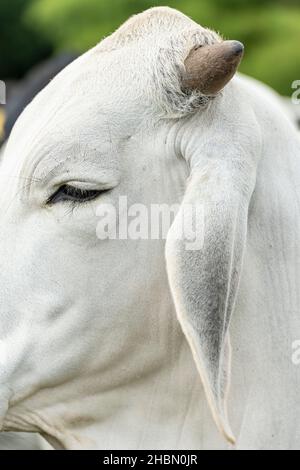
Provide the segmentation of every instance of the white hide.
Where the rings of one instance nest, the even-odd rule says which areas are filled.
[[[292,362],[293,342],[300,338],[299,212],[300,142],[297,133],[276,102],[258,86],[236,76],[215,99],[181,91],[180,78],[184,60],[192,47],[216,42],[220,38],[170,8],[155,8],[131,19],[115,33],[65,69],[32,102],[19,119],[8,142],[0,169],[0,258],[1,262],[0,283],[1,338],[7,357],[0,370],[0,423],[3,431],[38,431],[57,448],[156,449],[299,448],[299,397],[300,367]],[[128,196],[128,204],[179,203],[184,199],[205,205],[207,229],[204,250],[186,253],[169,236],[165,263],[164,240],[98,240],[96,207],[109,201],[117,203],[120,195]],[[74,205],[68,203],[46,204],[47,199],[62,185],[71,182],[79,187],[110,190],[91,202]],[[230,334],[232,364],[228,352]],[[220,317],[211,315],[218,310]]]
[[[5,450],[48,450],[52,448],[40,435],[31,433],[24,433],[2,432],[0,435],[0,451]],[[0,150],[0,162],[5,149],[5,145],[4,143]]]
[[[7,450],[52,450],[52,448],[40,435],[31,433],[11,432],[6,433],[4,431],[0,436],[0,451]]]
[[[292,98],[283,98],[283,102],[285,109],[289,116],[299,129],[300,127],[300,103],[295,102],[295,103],[290,99]]]
[[[253,78],[247,76],[241,75],[241,77],[245,83],[249,83],[253,87],[257,88],[257,91],[259,95],[263,94],[269,100],[273,101],[278,108],[280,107],[283,114],[285,114],[296,126],[299,130],[300,124],[300,105],[293,101],[292,96],[288,97],[283,97],[279,95],[272,89],[266,85]]]

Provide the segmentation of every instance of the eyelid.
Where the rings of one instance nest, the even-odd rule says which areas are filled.
[[[62,181],[57,187],[67,186],[75,189],[82,190],[93,190],[104,191],[110,189],[114,187],[114,184],[110,183],[106,183],[102,182],[101,184],[98,182],[83,182],[77,180],[68,179],[66,182]]]
[[[63,184],[48,198],[46,204],[51,205],[60,202],[68,202],[81,203],[90,201],[97,198],[101,194],[110,190],[112,188],[102,189],[88,189],[77,186],[74,186],[70,184]]]
[[[45,185],[45,180],[43,180],[43,186],[49,186],[47,187],[57,188],[63,185],[68,185],[85,189],[104,189],[112,188],[118,185],[120,181],[120,173],[118,169],[112,168],[101,169],[95,168],[95,170],[92,174],[90,168],[85,173],[84,168],[80,168],[80,175],[78,175],[79,171],[76,169],[62,172],[55,177],[51,177],[51,182]]]

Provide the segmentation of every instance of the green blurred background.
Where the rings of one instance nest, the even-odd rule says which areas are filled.
[[[226,38],[242,40],[246,47],[246,53],[241,70],[269,84],[282,94],[291,95],[291,82],[300,78],[300,0],[167,0],[163,1],[131,0],[0,0],[0,80],[15,80],[24,76],[29,69],[42,60],[62,51],[82,52],[94,45],[103,37],[110,33],[131,15],[154,5],[166,5],[179,9],[203,25],[217,30]]]

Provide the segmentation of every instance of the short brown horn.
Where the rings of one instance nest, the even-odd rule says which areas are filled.
[[[184,90],[197,90],[206,95],[215,95],[228,83],[235,73],[240,63],[243,56],[244,50],[243,44],[237,41],[223,41],[223,42],[192,49],[184,62],[185,68],[185,73],[182,79],[182,85]]]

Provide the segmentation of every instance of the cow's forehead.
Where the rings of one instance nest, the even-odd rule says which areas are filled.
[[[132,80],[132,72],[126,67],[127,73],[119,74],[116,65],[109,55],[98,56],[87,53],[65,69],[43,90],[39,94],[26,109],[17,125],[18,130],[23,131],[22,126],[26,126],[28,130],[39,132],[46,126],[49,134],[59,127],[69,129],[79,127],[86,127],[84,123],[95,124],[98,119],[103,124],[107,123],[108,116],[116,122],[118,117],[124,112],[124,103],[130,111],[130,84]]]
[[[105,61],[93,62],[81,59],[66,70],[37,96],[24,112],[18,121],[12,133],[7,146],[5,160],[10,159],[27,162],[31,161],[35,165],[39,160],[53,156],[57,159],[67,158],[75,154],[91,159],[103,157],[106,162],[117,154],[121,144],[132,135],[139,124],[138,111],[130,99],[130,94],[123,91],[118,84],[109,84],[104,73],[100,71],[102,62],[104,69]]]

